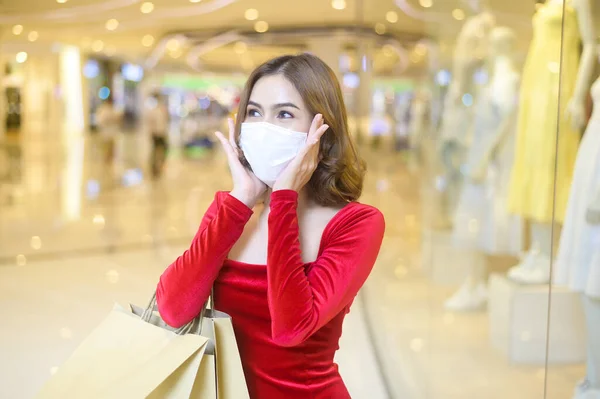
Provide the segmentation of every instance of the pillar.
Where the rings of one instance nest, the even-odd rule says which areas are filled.
[[[372,101],[373,95],[372,91],[373,69],[373,58],[374,42],[368,38],[364,38],[359,36],[357,46],[358,69],[359,83],[358,88],[356,89],[354,114],[356,118],[356,128],[357,140],[360,142],[366,141],[369,134],[369,120],[371,112]]]
[[[83,67],[81,55],[79,49],[74,46],[62,46],[59,52],[59,67],[60,73],[59,78],[62,98],[64,106],[64,111],[63,126],[66,132],[73,133],[80,133],[84,131],[85,127],[85,121],[83,83],[84,79],[82,73]]]
[[[335,36],[331,37],[322,37],[309,40],[308,45],[308,50],[313,54],[320,58],[332,68],[341,84],[342,78],[340,71],[340,60],[343,50],[343,44],[342,39]]]

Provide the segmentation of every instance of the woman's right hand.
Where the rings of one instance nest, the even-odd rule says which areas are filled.
[[[262,195],[266,192],[267,186],[261,181],[249,170],[243,166],[239,159],[239,149],[235,141],[235,125],[233,119],[228,118],[229,134],[229,140],[220,132],[215,133],[221,144],[227,156],[229,166],[233,181],[233,189],[229,194],[242,202],[250,208],[254,207]]]

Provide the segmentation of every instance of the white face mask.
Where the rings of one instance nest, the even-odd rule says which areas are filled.
[[[241,127],[240,140],[240,147],[257,178],[264,182],[267,186],[272,187],[280,174],[285,168],[296,156],[301,148],[305,145],[307,137],[307,133],[297,132],[265,122],[256,122],[252,123],[243,123]]]

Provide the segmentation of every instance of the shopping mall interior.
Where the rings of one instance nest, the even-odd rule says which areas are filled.
[[[261,64],[280,55],[311,53],[331,67],[342,89],[352,137],[368,167],[360,202],[379,208],[386,220],[385,236],[374,267],[347,314],[335,361],[352,398],[429,399],[600,399],[600,116],[593,107],[600,97],[599,7],[591,0],[0,0],[0,316],[0,398],[33,398],[50,381],[60,376],[73,353],[109,314],[115,303],[146,305],[163,271],[188,248],[216,192],[233,189],[227,158],[214,132],[228,132],[227,120],[247,113],[237,109],[248,75]],[[162,106],[165,110],[163,148],[151,138],[157,120],[147,117]]]

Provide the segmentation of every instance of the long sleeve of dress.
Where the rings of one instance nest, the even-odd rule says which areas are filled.
[[[231,248],[240,237],[245,225],[252,215],[252,210],[235,198],[224,192],[218,192],[213,202],[205,214],[198,230],[189,248],[170,265],[161,276],[157,289],[157,302],[159,313],[165,322],[174,327],[179,327],[187,323],[197,316],[210,294],[211,288],[219,273],[225,259]]]
[[[355,212],[350,212],[322,239],[319,257],[311,264],[306,265],[302,262],[297,213],[298,194],[290,189],[272,192],[270,207],[267,271],[268,285],[268,300],[271,317],[272,339],[280,346],[295,346],[303,342],[341,312],[354,298],[370,273],[377,257],[383,238],[385,226],[383,215],[375,208],[362,206]]]

